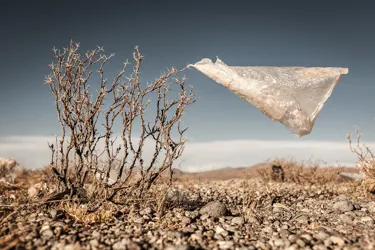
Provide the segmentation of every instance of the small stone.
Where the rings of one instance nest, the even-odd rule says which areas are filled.
[[[234,243],[230,241],[219,241],[218,244],[219,244],[219,248],[222,249],[231,249],[233,247]]]
[[[218,201],[213,201],[208,203],[199,210],[199,213],[202,214],[206,214],[210,216],[211,217],[218,218],[223,216],[226,215],[227,211],[226,205]]]
[[[189,250],[190,248],[190,246],[189,245],[181,244],[176,244],[178,245],[170,246],[166,247],[165,250]]]
[[[275,203],[271,206],[273,206],[273,209],[278,209],[278,211],[287,210],[289,210],[289,208],[285,205],[281,203]]]
[[[260,221],[254,216],[249,216],[251,217],[247,218],[247,221],[250,223],[258,225],[260,224]]]
[[[371,217],[367,216],[366,217],[362,217],[361,220],[361,222],[371,225],[375,224],[374,223],[374,221]]]
[[[315,236],[315,238],[320,240],[322,241],[326,240],[329,236],[329,234],[327,234],[327,233],[323,231],[319,231]]]
[[[299,215],[296,217],[295,218],[296,221],[302,223],[307,223],[308,221],[308,216],[304,214],[300,214],[302,215]]]
[[[49,212],[51,216],[52,219],[55,219],[57,215],[57,210],[55,209],[51,209]]]
[[[55,226],[54,233],[57,237],[61,236],[64,232],[64,228],[60,226],[56,227]]]
[[[232,223],[237,225],[242,226],[245,222],[243,218],[241,217],[235,217],[232,219]]]
[[[311,241],[312,240],[312,236],[309,234],[302,234],[300,237],[308,241]]]
[[[182,233],[177,231],[168,231],[167,234],[170,239],[175,239],[175,238],[179,239],[182,238]]]
[[[48,225],[43,225],[40,230],[41,233],[43,233],[43,231],[49,230],[52,228]]]
[[[74,244],[68,244],[62,249],[67,250],[73,250],[80,249],[80,247],[78,245]]]
[[[335,236],[330,236],[329,239],[333,243],[340,246],[344,246],[345,244],[344,238],[343,240],[341,237]]]
[[[285,249],[288,250],[295,250],[299,249],[299,246],[296,244],[294,244]]]
[[[281,229],[279,232],[280,235],[284,236],[288,236],[292,233],[288,230],[286,229]]]
[[[187,225],[191,223],[191,219],[187,217],[183,217],[181,220],[181,222],[183,225]]]
[[[333,243],[330,238],[328,238],[324,240],[324,244],[326,247],[330,247]]]
[[[301,247],[305,247],[306,245],[305,241],[303,241],[303,240],[298,238],[296,241],[296,244]]]
[[[41,191],[43,190],[44,186],[42,182],[38,183],[37,183],[30,187],[27,192],[29,197],[30,198],[32,199],[37,198]]]
[[[92,232],[92,237],[95,238],[99,238],[101,234],[100,233],[99,231],[95,230]]]
[[[226,225],[225,227],[225,231],[226,230],[233,233],[236,232],[237,232],[237,230],[234,226],[230,226]]]
[[[335,203],[334,202],[333,208],[334,210],[338,210],[344,212],[348,212],[354,210],[354,208],[353,203],[347,200],[341,200],[343,201],[339,201]]]
[[[65,243],[63,242],[59,242],[55,244],[51,247],[51,250],[59,250],[64,249],[65,245]]]
[[[202,241],[202,236],[199,234],[195,233],[190,236],[191,239],[199,242]]]
[[[142,217],[138,217],[140,218],[135,218],[133,221],[134,223],[139,224],[144,224],[145,223],[145,219]]]
[[[223,228],[219,226],[215,229],[216,234],[227,235],[228,235],[228,232]]]
[[[204,214],[200,216],[200,219],[203,221],[207,220],[210,216],[208,214]]]
[[[375,213],[375,201],[372,201],[368,203],[367,206],[368,210],[373,213]]]
[[[344,222],[345,223],[351,224],[353,221],[353,220],[349,215],[345,214],[341,214],[339,217],[340,221]]]
[[[344,201],[348,200],[348,197],[344,195],[340,195],[338,196],[333,200],[338,201]]]
[[[184,233],[191,234],[189,233],[193,233],[197,230],[195,228],[191,227],[186,227],[182,229],[182,232]]]
[[[92,247],[96,247],[100,244],[99,243],[97,239],[94,239],[90,240],[90,244]]]
[[[266,233],[270,233],[269,234],[273,233],[273,231],[272,227],[269,226],[262,229],[262,231]]]
[[[277,247],[281,247],[284,246],[285,243],[284,242],[282,239],[277,239],[274,241],[274,245]]]
[[[112,249],[115,250],[126,250],[127,248],[123,241],[119,241],[117,242],[112,245]]]
[[[52,230],[51,229],[47,229],[47,230],[42,231],[42,236],[44,239],[48,239],[47,240],[52,238],[54,234]]]

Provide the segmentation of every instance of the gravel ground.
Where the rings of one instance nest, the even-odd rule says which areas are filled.
[[[23,208],[3,220],[1,227],[1,240],[3,249],[94,249],[205,249],[375,249],[375,231],[374,227],[375,211],[375,199],[367,195],[355,183],[345,183],[316,186],[312,185],[307,186],[285,183],[263,183],[255,178],[251,180],[232,180],[199,182],[194,180],[175,183],[174,188],[168,192],[166,204],[170,204],[161,218],[152,207],[143,206],[139,208],[125,205],[112,215],[114,219],[105,222],[92,224],[79,222],[65,210],[56,207],[43,205]]]

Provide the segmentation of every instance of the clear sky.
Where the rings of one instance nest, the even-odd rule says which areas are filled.
[[[61,48],[68,45],[71,39],[81,43],[83,50],[93,48],[97,45],[104,46],[105,52],[117,54],[107,69],[109,74],[120,69],[122,60],[130,59],[134,46],[139,45],[141,52],[145,57],[143,72],[144,79],[153,79],[168,67],[182,68],[206,57],[213,59],[218,55],[227,65],[256,66],[324,66],[349,68],[349,73],[342,78],[325,105],[311,134],[299,139],[292,135],[282,124],[273,122],[250,104],[242,100],[195,69],[187,71],[188,83],[192,85],[200,99],[187,112],[183,122],[190,127],[187,135],[191,141],[187,146],[184,165],[185,169],[196,170],[232,165],[249,165],[275,157],[294,157],[298,159],[316,158],[329,162],[353,163],[354,159],[349,150],[346,140],[346,133],[354,131],[354,126],[359,126],[367,143],[375,141],[374,125],[375,87],[373,74],[375,67],[375,3],[354,1],[185,1],[93,1],[3,1],[0,11],[1,30],[0,49],[0,156],[10,156],[16,158],[26,167],[37,167],[50,160],[46,140],[59,130],[51,94],[48,87],[43,84],[44,76],[49,73],[48,64],[52,62],[52,47]]]

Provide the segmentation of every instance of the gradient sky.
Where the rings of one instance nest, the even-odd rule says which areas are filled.
[[[52,96],[44,82],[44,76],[49,73],[48,64],[53,61],[52,48],[66,47],[71,39],[80,42],[83,50],[90,49],[100,44],[107,52],[117,54],[107,69],[108,75],[120,69],[122,62],[131,57],[134,46],[139,45],[141,53],[145,56],[143,71],[144,79],[152,80],[168,67],[182,68],[206,57],[213,59],[218,55],[227,65],[256,66],[310,66],[349,67],[349,73],[342,78],[325,105],[315,124],[311,134],[299,139],[294,136],[281,124],[270,120],[250,104],[242,100],[195,69],[187,71],[188,83],[192,85],[200,99],[187,112],[183,123],[189,126],[190,149],[187,145],[186,168],[192,170],[217,167],[221,165],[248,165],[277,156],[291,156],[301,159],[311,156],[325,161],[350,163],[354,161],[346,142],[346,133],[354,131],[354,126],[359,126],[367,142],[375,141],[374,125],[375,87],[373,74],[375,67],[375,3],[361,4],[357,1],[255,1],[191,1],[71,1],[4,1],[0,10],[1,27],[0,56],[0,156],[11,156],[19,159],[27,167],[36,167],[44,162],[48,162],[48,148],[44,139],[59,131]],[[278,145],[274,151],[258,145]],[[316,145],[321,151],[311,149],[310,145]]]

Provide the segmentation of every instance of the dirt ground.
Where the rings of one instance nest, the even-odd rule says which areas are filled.
[[[79,201],[64,200],[56,202],[44,202],[49,188],[44,182],[43,172],[24,171],[18,175],[13,183],[1,181],[0,200],[0,249],[204,249],[375,249],[375,197],[366,190],[362,182],[356,182],[340,177],[338,169],[315,170],[295,167],[286,167],[283,182],[272,180],[270,169],[262,165],[254,168],[228,169],[199,173],[184,173],[178,170],[173,186],[167,189],[162,187],[143,200],[129,200],[121,205],[99,200]]]

